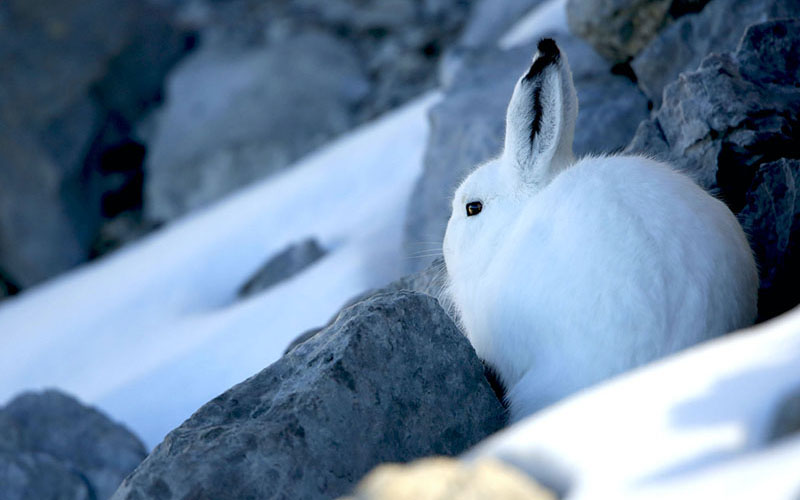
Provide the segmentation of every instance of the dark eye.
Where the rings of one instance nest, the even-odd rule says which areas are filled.
[[[474,201],[466,204],[466,210],[467,216],[472,216],[476,215],[480,213],[482,209],[482,203],[479,201]]]

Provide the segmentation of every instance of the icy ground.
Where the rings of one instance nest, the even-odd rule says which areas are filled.
[[[350,297],[398,278],[403,269],[401,237],[409,194],[420,172],[427,131],[427,110],[439,98],[432,93],[320,150],[281,175],[264,180],[119,252],[0,304],[0,405],[21,390],[58,387],[101,409],[131,428],[150,448],[204,403],[278,359],[289,342],[303,331],[324,324]],[[236,301],[236,291],[271,255],[311,235],[331,251],[326,257],[291,280],[246,300]]]

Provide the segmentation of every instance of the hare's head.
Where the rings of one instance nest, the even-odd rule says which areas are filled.
[[[479,278],[492,259],[495,249],[513,223],[521,206],[545,186],[561,171],[574,162],[572,147],[578,104],[567,59],[552,39],[542,39],[538,45],[538,51],[529,69],[517,82],[507,110],[504,151],[500,157],[479,167],[466,178],[455,193],[443,248],[449,276],[455,280],[469,280]]]

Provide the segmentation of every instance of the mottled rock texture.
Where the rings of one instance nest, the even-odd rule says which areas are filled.
[[[106,416],[60,392],[51,390],[40,393],[26,393],[19,396],[0,409],[0,498],[6,500],[29,499],[81,499],[92,500],[110,497],[122,481],[146,456],[146,450],[140,441],[125,428],[109,420]]]
[[[654,40],[637,55],[631,64],[642,90],[653,102],[656,108],[661,105],[663,89],[678,78],[679,74],[688,71],[695,71],[703,60],[712,53],[721,53],[734,51],[748,26],[775,18],[800,17],[800,3],[795,0],[712,0],[698,13],[682,17],[663,29]]]
[[[503,426],[505,412],[484,377],[482,366],[470,345],[434,299],[412,291],[374,296],[342,312],[335,323],[295,349],[269,367],[203,406],[188,420],[169,435],[120,487],[113,499],[160,498],[164,499],[201,498],[332,498],[347,493],[363,475],[380,462],[403,462],[431,454],[452,455],[460,453]]]
[[[617,62],[625,62],[637,54],[657,34],[659,29],[666,24],[672,0],[567,0],[567,18],[571,32],[586,40],[601,54],[610,60]]]
[[[739,217],[757,254],[761,277],[759,308],[761,319],[766,319],[786,310],[800,300],[797,289],[796,242],[798,238],[797,207],[797,161],[800,156],[800,89],[795,82],[800,81],[800,20],[782,20],[762,23],[748,29],[736,52],[712,55],[705,59],[697,71],[687,72],[665,89],[663,105],[651,120],[642,123],[629,148],[631,152],[646,153],[668,160],[693,176],[705,187],[717,193]]]

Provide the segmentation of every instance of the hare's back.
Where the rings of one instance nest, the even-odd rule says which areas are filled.
[[[494,274],[498,288],[510,280],[525,283],[512,295],[498,291],[504,315],[515,310],[526,310],[523,321],[544,331],[581,331],[611,345],[654,342],[652,349],[645,345],[630,345],[628,351],[654,357],[748,324],[753,320],[757,279],[750,249],[738,222],[728,209],[685,176],[660,163],[632,156],[586,159],[565,170],[525,205],[499,252]],[[526,308],[512,306],[516,300],[527,300]],[[598,356],[600,350],[588,350]]]

